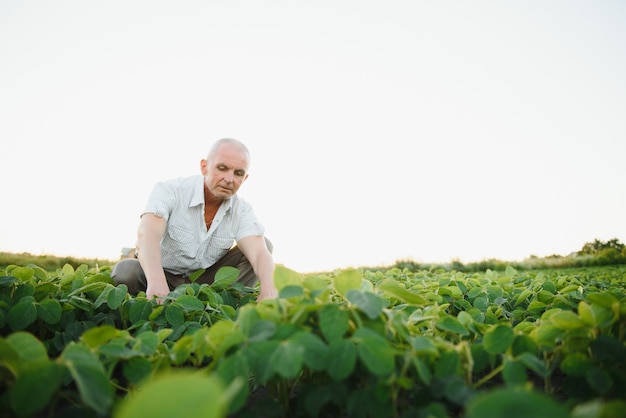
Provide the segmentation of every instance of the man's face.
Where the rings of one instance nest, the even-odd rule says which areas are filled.
[[[214,157],[210,160],[201,160],[201,170],[204,177],[205,185],[214,196],[221,199],[227,199],[234,195],[248,176],[248,168],[249,164],[248,157],[245,151],[234,145],[226,143],[219,147]]]

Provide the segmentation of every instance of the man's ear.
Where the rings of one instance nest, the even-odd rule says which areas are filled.
[[[201,172],[203,176],[205,176],[207,175],[207,171],[208,167],[207,164],[207,160],[203,159],[202,159],[200,163]]]

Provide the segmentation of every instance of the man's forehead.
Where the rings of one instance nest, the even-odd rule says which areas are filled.
[[[214,157],[213,165],[223,164],[231,168],[240,169],[247,169],[249,163],[247,153],[243,150],[239,148],[234,146],[230,146],[230,144],[224,144],[219,147]]]

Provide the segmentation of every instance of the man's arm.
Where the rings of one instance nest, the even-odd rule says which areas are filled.
[[[169,292],[169,287],[162,267],[160,243],[163,236],[164,236],[167,224],[166,220],[151,213],[145,213],[141,218],[139,223],[137,243],[138,257],[140,264],[146,276],[147,284],[146,295],[149,300],[156,296],[158,303],[162,302],[162,297],[166,296]]]
[[[278,292],[274,284],[274,275],[275,265],[271,254],[266,245],[264,237],[260,236],[250,236],[242,239],[237,242],[238,247],[247,258],[260,282],[260,293],[257,299],[259,301],[266,299],[277,297]]]

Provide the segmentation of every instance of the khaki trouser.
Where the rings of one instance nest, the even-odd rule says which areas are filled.
[[[196,279],[195,283],[205,283],[209,284],[213,283],[215,275],[220,268],[226,266],[236,267],[240,273],[237,282],[249,287],[254,287],[258,281],[258,279],[250,263],[237,246],[233,246],[227,254],[210,267],[201,275]],[[119,261],[113,268],[111,274],[111,278],[118,284],[125,284],[128,288],[129,293],[135,295],[141,291],[145,291],[147,286],[147,280],[144,272],[140,265],[139,260],[135,258],[127,258]],[[181,275],[177,275],[165,270],[164,271],[170,290],[174,290],[179,285],[192,282],[186,277]],[[271,242],[265,237],[266,244],[271,254],[273,249]]]

